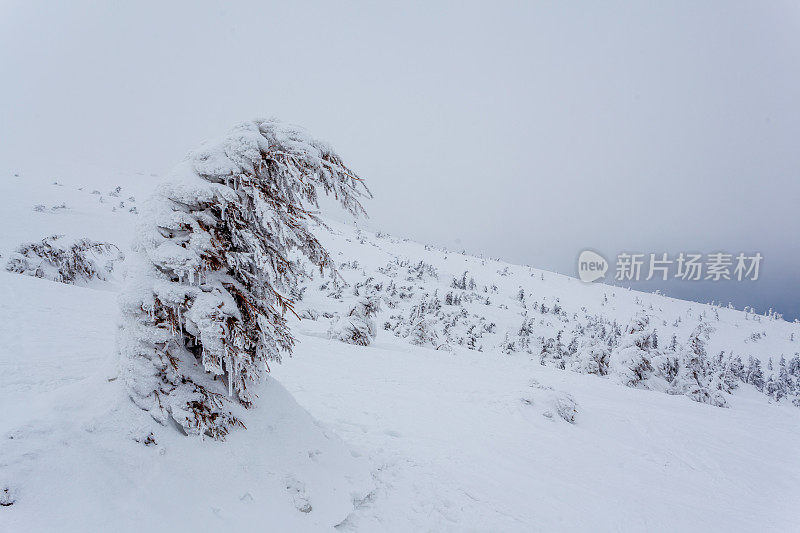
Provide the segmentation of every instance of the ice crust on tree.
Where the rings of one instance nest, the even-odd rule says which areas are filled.
[[[361,180],[326,143],[313,139],[302,130],[271,119],[240,123],[221,139],[200,147],[178,165],[150,199],[142,213],[127,288],[121,298],[123,320],[119,341],[125,379],[134,402],[164,425],[171,419],[186,432],[221,438],[234,426],[243,426],[238,406],[250,407],[255,399],[253,386],[261,380],[269,361],[280,361],[281,354],[290,351],[294,342],[283,315],[294,306],[291,296],[304,272],[296,252],[321,271],[335,275],[335,263],[311,231],[310,224],[324,225],[318,217],[317,200],[319,192],[333,196],[353,215],[365,214],[358,199],[371,195]]]

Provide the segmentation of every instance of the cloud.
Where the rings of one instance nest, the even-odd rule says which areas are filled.
[[[110,5],[75,3],[57,5],[5,4],[0,22],[0,65],[5,76],[0,92],[0,160],[7,166],[43,172],[167,171],[193,146],[226,130],[233,122],[260,114],[277,115],[329,140],[369,182],[376,198],[368,207],[375,227],[415,238],[574,274],[575,255],[587,246],[611,257],[618,249],[658,253],[675,249],[761,251],[765,256],[765,290],[741,293],[759,307],[788,306],[799,299],[792,271],[800,256],[795,234],[800,225],[800,153],[795,146],[800,134],[800,74],[793,66],[800,60],[800,9],[794,4],[747,2],[734,5],[721,1],[702,4],[629,5],[623,4],[545,6],[477,3],[314,5],[247,3],[232,6],[213,3]],[[693,296],[702,299],[723,289],[701,289]],[[732,298],[744,289],[731,286]]]

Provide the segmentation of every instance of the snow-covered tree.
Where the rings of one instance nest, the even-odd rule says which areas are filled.
[[[520,287],[515,298],[518,301],[524,305],[526,296],[525,293],[524,288]]]
[[[721,351],[712,363],[715,376],[715,381],[714,386],[721,391],[729,393],[738,387],[738,383],[743,372],[743,366],[739,357],[733,357]]]
[[[607,341],[599,337],[591,337],[586,339],[577,351],[574,358],[571,363],[571,368],[575,371],[581,373],[604,375],[608,374],[608,369],[610,352]]]
[[[780,389],[774,373],[770,373],[768,378],[764,387],[764,393],[768,396],[776,400],[780,400],[782,397]]]
[[[796,378],[800,378],[800,354],[795,354],[789,362],[788,367],[788,371],[790,375]]]
[[[764,389],[765,381],[763,372],[760,360],[750,356],[748,360],[748,364],[746,378],[746,382],[754,386],[760,391]]]
[[[785,395],[791,391],[792,387],[790,375],[788,371],[787,363],[785,358],[782,354],[779,361],[778,370],[778,377],[781,389]]]
[[[420,346],[430,345],[437,346],[438,334],[436,330],[434,321],[426,316],[419,316],[412,322],[407,335],[410,343]]]
[[[86,238],[78,239],[69,239],[62,235],[52,235],[41,240],[22,244],[11,255],[5,266],[7,271],[23,274],[67,284],[85,283],[95,280],[106,281],[113,270],[115,262],[122,260],[124,256],[114,244],[94,241]]]
[[[566,369],[566,362],[567,350],[563,342],[563,330],[559,330],[555,338],[541,339],[542,347],[540,353],[540,364],[545,365],[551,365],[561,369]]]
[[[649,328],[649,318],[644,312],[636,315],[626,329],[625,334],[620,338],[619,343],[612,351],[609,358],[609,372],[622,384],[633,387],[640,385],[649,377],[653,370],[651,360],[654,354],[652,353],[651,336],[652,332]]]
[[[267,360],[280,361],[281,353],[290,351],[294,342],[283,314],[292,310],[291,292],[302,272],[297,251],[322,272],[335,272],[334,262],[312,232],[310,224],[322,224],[315,209],[320,192],[333,196],[352,214],[364,213],[359,198],[370,194],[360,179],[328,145],[312,138],[303,131],[272,119],[242,122],[220,140],[191,153],[151,198],[138,234],[128,287],[121,301],[123,317],[120,340],[124,376],[133,401],[163,424],[172,418],[185,432],[223,438],[232,427],[243,423],[231,410],[235,402],[249,408],[254,400],[253,387],[268,369]]]
[[[766,383],[764,392],[769,396],[773,398],[777,401],[780,401],[792,392],[792,384],[789,376],[785,357],[781,355],[778,366],[778,374],[771,373]]]
[[[746,376],[747,372],[740,356],[735,356],[731,361],[731,370],[734,376],[741,381],[746,382]]]
[[[522,323],[520,327],[517,335],[518,339],[517,344],[521,350],[529,350],[530,346],[530,340],[534,330],[534,320],[525,318]]]
[[[351,344],[366,346],[370,344],[377,334],[377,327],[374,318],[380,309],[380,298],[376,295],[366,295],[361,297],[345,316],[339,318],[332,326],[329,331],[329,337]]]
[[[556,348],[556,341],[554,338],[550,338],[544,339],[542,336],[541,340],[541,348],[539,356],[540,364],[544,366],[550,362],[556,360],[558,356],[558,351]]]
[[[679,368],[677,374],[671,384],[671,392],[685,395],[698,402],[705,403],[721,407],[727,406],[727,401],[722,393],[726,382],[724,378],[724,367],[717,372],[707,353],[706,345],[713,330],[707,323],[702,322],[691,333],[688,342],[679,359]]]

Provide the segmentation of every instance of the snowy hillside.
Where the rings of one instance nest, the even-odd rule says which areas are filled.
[[[385,334],[405,339],[408,344],[459,353],[468,350],[530,357],[547,366],[603,376],[619,384],[687,395],[702,402],[726,407],[734,389],[751,384],[771,400],[800,404],[800,323],[712,305],[700,304],[598,284],[586,284],[570,277],[526,267],[451,252],[339,225],[326,238],[326,247],[337,251],[344,283],[310,280],[302,306],[306,318],[346,315],[349,308],[365,295],[378,295],[384,306],[377,320]],[[692,369],[695,388],[688,388],[681,371]],[[632,368],[644,360],[648,367],[640,372]],[[686,357],[698,359],[691,368]]]
[[[336,436],[316,421],[273,379],[268,380],[258,392],[263,405],[248,419],[248,428],[221,442],[187,439],[173,428],[153,426],[151,418],[133,406],[119,381],[115,341],[117,326],[118,269],[105,281],[95,280],[75,286],[3,271],[0,275],[0,337],[4,340],[0,355],[0,402],[4,414],[0,429],[0,501],[4,502],[0,516],[0,531],[142,531],[206,530],[211,526],[252,530],[275,523],[285,530],[320,530],[341,522],[373,487],[369,464]],[[12,231],[2,234],[2,262],[14,256],[15,240],[36,240],[54,234],[65,234],[65,239],[83,237],[116,243],[120,249],[128,250],[135,215],[119,204],[136,205],[129,190],[145,190],[158,180],[133,175],[121,194],[113,189],[94,195],[91,188],[63,186],[25,178],[3,179],[2,195],[18,198],[2,215]],[[47,207],[42,211],[33,208],[40,203]],[[50,204],[66,206],[51,210]]]
[[[20,170],[0,176],[0,195],[11,200],[0,214],[0,339],[0,407],[0,531],[182,531],[187,530],[364,531],[463,530],[496,531],[604,530],[791,531],[800,523],[800,408],[800,325],[740,311],[581,282],[562,275],[446,251],[337,223],[315,230],[336,261],[343,280],[335,281],[308,268],[289,327],[298,341],[293,356],[274,366],[242,428],[231,432],[224,442],[185,436],[172,426],[153,426],[150,416],[133,405],[121,383],[115,345],[124,262],[117,252],[129,255],[140,202],[160,179],[149,175],[30,177]],[[59,272],[58,261],[75,263],[78,256],[88,277],[68,281]],[[377,313],[351,312],[366,300],[377,304]],[[341,342],[354,336],[375,338],[366,346]],[[84,238],[91,244],[70,252]]]

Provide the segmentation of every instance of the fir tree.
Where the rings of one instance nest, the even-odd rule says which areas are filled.
[[[409,343],[421,346],[431,344],[435,346],[438,338],[438,335],[435,329],[433,321],[423,316],[419,316],[412,324],[408,334]]]
[[[6,271],[18,273],[67,284],[80,284],[98,280],[107,281],[115,263],[125,257],[113,244],[93,241],[87,238],[75,240],[66,238],[62,235],[52,235],[41,240],[20,245],[10,257],[5,267]]]
[[[672,338],[671,339],[669,347],[669,351],[675,352],[677,349],[678,343],[676,334],[673,334]]]
[[[680,360],[679,370],[671,385],[671,391],[685,395],[696,401],[722,407],[727,406],[727,401],[721,393],[724,386],[722,372],[717,373],[709,360],[706,348],[707,342],[713,329],[704,322],[701,322],[690,335],[689,340]]]
[[[765,384],[763,372],[761,366],[761,361],[751,356],[748,358],[747,377],[746,382],[754,386],[761,392],[764,388]]]
[[[582,373],[602,375],[606,375],[608,372],[609,359],[610,351],[606,342],[601,338],[591,337],[578,349],[571,363],[571,368],[576,371]]]
[[[124,319],[120,337],[125,379],[133,401],[164,425],[171,419],[187,433],[223,438],[232,427],[244,424],[231,410],[232,401],[249,408],[255,399],[253,385],[261,379],[269,360],[280,361],[281,353],[290,352],[294,341],[283,314],[292,310],[291,290],[296,287],[302,268],[291,256],[298,251],[322,271],[335,273],[334,262],[312,232],[309,223],[322,224],[314,210],[320,192],[334,196],[352,214],[364,213],[358,198],[370,194],[360,179],[329,146],[275,120],[256,120],[237,125],[222,141],[202,147],[179,165],[151,199],[135,248],[138,254],[121,307]]]
[[[774,374],[770,374],[764,387],[764,393],[768,396],[777,400],[780,400],[782,396],[780,392],[779,386],[775,378]]]
[[[737,356],[731,360],[731,370],[734,375],[741,381],[746,382],[746,370],[740,356]]]
[[[713,369],[714,379],[711,387],[729,393],[738,387],[741,363],[740,359],[726,355],[724,351],[721,351],[713,363]],[[736,361],[739,360],[738,367]]]
[[[777,401],[789,395],[793,387],[788,372],[786,361],[783,355],[781,355],[778,367],[777,388],[775,396]]]
[[[788,371],[790,375],[794,376],[796,378],[800,378],[800,354],[796,353],[793,358],[789,362],[788,367]]]
[[[339,340],[346,343],[364,346],[368,346],[376,336],[377,332],[377,327],[374,318],[380,310],[380,298],[375,294],[361,297],[346,315],[333,324],[329,332],[329,337]]]
[[[621,337],[618,344],[610,354],[610,369],[622,384],[633,387],[640,385],[649,377],[653,370],[651,360],[654,354],[650,352],[652,348],[650,340],[651,332],[649,328],[649,317],[642,313],[634,317],[626,330],[626,335]]]

